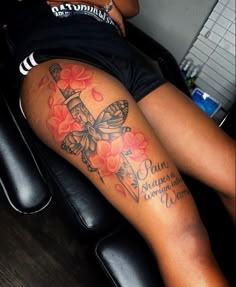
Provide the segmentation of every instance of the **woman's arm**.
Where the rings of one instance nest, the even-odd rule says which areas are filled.
[[[139,12],[139,4],[138,0],[113,0],[113,5],[114,3],[124,18],[128,18],[136,16]],[[109,4],[110,0],[85,0],[84,2],[93,4],[104,7],[104,6]]]
[[[139,12],[139,4],[138,0],[113,0],[113,1],[116,5],[119,10],[124,18],[130,18],[136,16]]]

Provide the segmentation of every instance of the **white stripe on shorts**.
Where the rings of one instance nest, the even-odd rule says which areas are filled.
[[[34,56],[34,52],[33,52],[21,62],[19,66],[19,70],[22,75],[26,76],[32,68],[38,65],[38,64],[35,60]]]

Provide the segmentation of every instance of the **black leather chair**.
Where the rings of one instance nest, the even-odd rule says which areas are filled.
[[[44,145],[32,132],[20,111],[19,106],[12,95],[15,91],[13,86],[11,90],[3,86],[0,92],[0,179],[6,195],[12,207],[19,212],[28,214],[42,210],[53,200],[64,210],[64,214],[81,240],[91,240],[96,246],[94,253],[100,265],[110,280],[111,286],[130,287],[157,287],[164,286],[155,261],[151,252],[144,241],[139,235],[113,207],[107,202],[90,182],[77,170]],[[182,77],[177,63],[172,55],[163,47],[133,25],[127,21],[127,36],[131,44],[148,56],[150,64],[159,66],[165,77],[182,91],[189,95],[189,92]],[[5,48],[7,56],[2,60],[1,69],[5,71],[9,62],[5,60],[11,58],[9,44],[7,45],[7,37],[4,37],[2,52]]]

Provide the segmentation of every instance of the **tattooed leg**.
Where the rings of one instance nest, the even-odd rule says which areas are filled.
[[[91,66],[73,61],[59,60],[53,60],[42,64],[33,69],[25,79],[22,94],[23,108],[29,123],[37,135],[49,146],[81,171],[89,178],[103,195],[133,224],[146,240],[152,249],[156,257],[167,286],[228,286],[211,252],[207,235],[199,216],[193,199],[172,160],[161,144],[134,101],[122,84],[108,74]]]
[[[236,148],[235,141],[230,138],[208,117],[188,98],[170,84],[167,84],[154,91],[142,100],[139,105],[149,122],[180,170],[185,173],[203,182],[208,186],[216,190],[229,212],[233,220],[236,221],[235,207],[236,167],[236,161],[235,152]]]

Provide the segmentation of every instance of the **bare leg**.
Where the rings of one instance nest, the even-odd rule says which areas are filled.
[[[235,159],[235,142],[227,135],[210,119],[188,98],[170,84],[166,84],[156,90],[140,101],[139,105],[145,116],[154,129],[159,139],[171,156],[179,170],[198,179],[219,192],[220,197],[225,205],[234,221],[235,221],[235,168],[236,164]]]
[[[49,146],[85,174],[95,185],[104,196],[133,224],[146,240],[152,249],[156,257],[165,282],[167,286],[184,286],[188,287],[211,286],[217,287],[228,286],[212,254],[206,231],[199,217],[198,212],[192,197],[175,166],[137,106],[125,88],[115,79],[102,71],[88,65],[74,61],[60,60],[54,60],[42,64],[33,69],[25,79],[22,92],[23,109],[31,126],[37,135]]]

